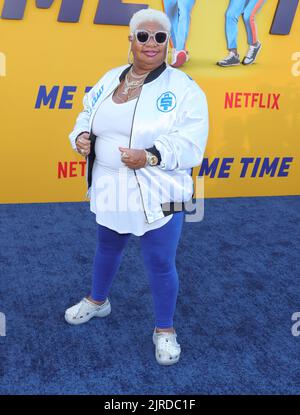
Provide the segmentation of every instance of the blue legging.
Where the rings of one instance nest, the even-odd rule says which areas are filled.
[[[171,37],[174,48],[178,50],[184,50],[188,35],[189,31],[190,23],[191,13],[195,0],[164,0],[164,6],[165,12],[168,16],[171,22]]]
[[[256,23],[255,22],[255,17],[258,12],[261,8],[265,2],[265,0],[230,0],[230,3],[226,12],[226,25],[225,29],[228,49],[237,49],[238,22],[240,16],[243,15],[243,20],[246,28],[247,34],[248,44],[252,45],[256,43],[258,39]]]
[[[179,285],[179,281],[175,261],[177,248],[180,237],[184,216],[184,212],[175,212],[173,216],[166,224],[159,228],[147,231],[144,235],[140,236],[141,249],[143,258],[147,271],[153,298],[155,314],[155,325],[159,328],[168,328],[173,327],[173,318],[175,311]],[[98,224],[98,235],[96,251],[94,259],[91,298],[97,301],[104,301],[108,296],[111,285],[120,265],[123,251],[130,237],[130,233],[121,234],[102,225]]]

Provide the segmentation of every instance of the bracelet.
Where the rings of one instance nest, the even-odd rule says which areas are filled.
[[[149,165],[148,157],[147,150],[144,149],[143,151],[145,152],[146,156],[146,162],[144,166],[142,167],[145,167]]]

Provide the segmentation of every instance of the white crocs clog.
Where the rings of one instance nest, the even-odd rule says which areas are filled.
[[[92,302],[85,297],[80,302],[73,306],[69,308],[65,311],[65,320],[70,324],[75,325],[82,324],[88,321],[94,317],[104,317],[110,314],[111,310],[111,306],[108,297],[103,304],[99,305]]]
[[[180,344],[176,340],[177,335],[176,332],[172,333],[166,332],[156,332],[154,329],[153,336],[153,342],[155,346],[155,356],[158,363],[162,365],[171,365],[178,362],[180,356],[181,350]]]

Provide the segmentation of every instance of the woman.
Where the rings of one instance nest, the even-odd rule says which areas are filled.
[[[77,304],[66,310],[65,319],[69,324],[81,324],[93,317],[104,317],[110,313],[111,307],[108,297],[110,287],[120,265],[122,254],[131,234],[139,236],[144,261],[149,279],[154,302],[156,326],[153,333],[156,358],[159,364],[168,365],[178,362],[181,349],[176,339],[177,334],[173,326],[173,322],[178,290],[178,276],[175,263],[175,256],[184,217],[183,204],[193,196],[192,167],[201,164],[206,144],[208,131],[208,115],[205,95],[195,82],[184,73],[166,64],[171,22],[163,12],[146,8],[134,14],[130,22],[129,55],[133,53],[133,63],[109,70],[84,97],[84,109],[79,115],[70,137],[73,148],[88,159],[86,174],[91,211],[95,213],[98,227],[98,237],[94,263],[91,293]]]
[[[238,21],[240,16],[242,15],[246,30],[249,47],[248,51],[242,62],[245,66],[254,63],[262,46],[258,39],[257,29],[255,21],[255,17],[265,2],[265,0],[230,0],[228,8],[226,12],[226,25],[225,29],[226,33],[227,46],[229,53],[227,57],[216,63],[220,66],[226,67],[227,66],[235,66],[240,65],[240,58],[237,49]]]
[[[172,55],[171,66],[178,68],[179,67],[189,60],[189,55],[186,49],[186,42],[188,37],[190,25],[191,14],[195,1],[196,0],[164,0],[164,7],[165,11],[169,18],[172,24],[171,36],[173,47],[172,51]]]

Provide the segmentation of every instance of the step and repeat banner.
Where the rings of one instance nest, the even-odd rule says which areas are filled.
[[[0,100],[1,134],[1,203],[86,201],[85,159],[72,150],[68,136],[82,107],[83,96],[107,70],[127,63],[129,20],[133,12],[146,7],[169,10],[174,6],[182,8],[181,15],[190,14],[190,23],[182,31],[190,59],[181,69],[190,75],[206,93],[210,111],[210,132],[204,159],[201,166],[194,169],[194,178],[204,177],[205,197],[219,197],[300,195],[299,139],[300,135],[300,6],[298,0],[187,0],[183,1],[85,0],[0,0]],[[242,62],[248,51],[248,41],[261,46],[255,64],[224,67],[215,64],[228,56],[227,48],[236,48]]]

